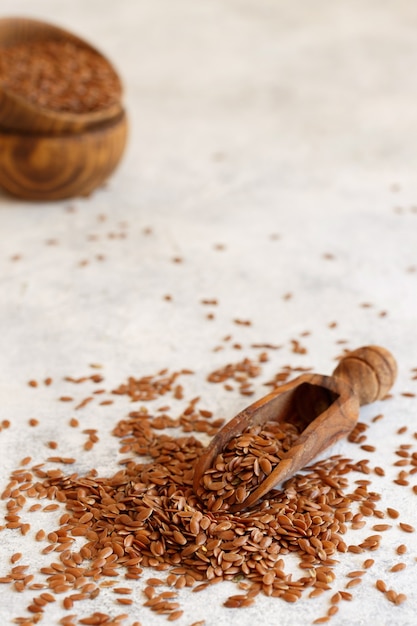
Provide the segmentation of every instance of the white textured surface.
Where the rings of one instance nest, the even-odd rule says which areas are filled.
[[[258,397],[265,392],[262,382],[287,362],[330,373],[343,338],[351,349],[370,342],[387,346],[399,360],[399,377],[391,401],[363,409],[363,422],[384,410],[385,419],[371,426],[368,442],[377,445],[371,464],[387,467],[385,479],[374,477],[375,489],[384,494],[379,507],[393,506],[401,511],[402,519],[417,526],[416,499],[410,488],[394,486],[394,445],[413,441],[417,401],[400,393],[417,389],[410,370],[417,365],[417,274],[410,270],[417,265],[417,187],[415,180],[417,123],[417,5],[407,0],[300,1],[250,0],[36,0],[2,0],[1,14],[46,18],[87,38],[111,58],[124,78],[131,133],[127,156],[107,187],[86,200],[31,206],[0,195],[0,418],[11,420],[11,428],[0,431],[1,484],[27,453],[38,463],[51,454],[44,442],[57,440],[59,454],[78,457],[77,472],[94,466],[104,474],[117,464],[117,442],[109,435],[114,423],[125,415],[128,404],[122,400],[110,407],[89,406],[82,423],[100,430],[100,443],[90,453],[80,453],[83,436],[66,426],[73,410],[56,399],[69,391],[86,396],[85,390],[69,389],[62,376],[84,374],[92,362],[102,363],[108,390],[130,375],[150,375],[162,368],[191,367],[196,373],[187,383],[190,395],[201,395],[203,404],[220,415],[232,415],[245,406],[243,397],[206,384],[204,376],[218,365],[256,354],[249,344],[265,341],[284,345],[271,358],[255,387]],[[377,562],[331,622],[335,625],[414,625],[417,596],[417,534],[401,534],[394,523],[374,557]],[[225,624],[270,626],[309,623],[328,609],[328,595],[291,605],[261,596],[251,609],[231,611],[220,606],[235,587],[224,584],[200,594],[184,593],[182,626],[204,618],[207,626]],[[0,576],[9,569],[8,556],[21,550],[31,570],[42,562],[39,544],[32,540],[38,524],[45,524],[45,515],[30,518],[33,530],[24,538],[9,530],[1,533],[2,556]],[[3,625],[24,612],[30,594],[11,593],[7,585],[0,585],[0,620]],[[348,571],[360,568],[364,557],[341,555],[334,589],[344,588]],[[409,597],[401,607],[392,606],[373,586],[378,577]],[[407,570],[393,575],[386,571],[396,561],[395,546],[408,542]],[[80,615],[103,608],[117,614],[110,593],[102,592],[98,605],[80,608]],[[309,354],[292,355],[289,341],[308,329],[312,334],[301,339]],[[244,349],[212,352],[229,332]],[[57,601],[41,623],[54,625],[66,613]],[[139,607],[135,616],[145,626],[167,623]],[[359,459],[368,454],[343,441],[336,451]],[[28,379],[55,378],[52,387],[28,388]],[[218,298],[219,305],[211,309],[200,304],[203,298]],[[234,318],[251,319],[251,327],[235,325]],[[37,429],[26,426],[32,416],[41,421]],[[395,435],[398,425],[408,425],[407,435]],[[125,240],[108,236],[125,231]],[[209,309],[216,319],[206,320]]]

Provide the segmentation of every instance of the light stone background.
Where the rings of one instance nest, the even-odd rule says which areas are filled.
[[[56,400],[67,392],[83,398],[89,390],[70,387],[61,379],[90,372],[89,363],[102,363],[107,390],[131,375],[144,376],[162,369],[192,368],[196,373],[186,381],[188,396],[200,395],[203,406],[222,416],[233,416],[249,399],[206,383],[205,376],[216,367],[258,354],[249,345],[267,341],[281,345],[254,384],[257,398],[266,392],[262,383],[287,362],[330,374],[340,350],[374,342],[388,347],[398,359],[399,375],[391,401],[362,409],[361,419],[366,422],[383,410],[385,418],[370,427],[368,441],[378,449],[373,456],[344,441],[332,450],[354,458],[371,457],[371,465],[386,466],[387,477],[371,479],[382,496],[379,508],[398,507],[403,520],[417,526],[416,499],[410,488],[392,484],[399,468],[392,467],[396,444],[413,442],[417,400],[400,394],[417,390],[410,369],[417,366],[417,273],[416,152],[417,122],[417,4],[409,0],[298,0],[59,0],[1,0],[1,14],[40,17],[75,31],[103,50],[118,68],[124,80],[131,139],[123,162],[106,187],[89,198],[50,204],[28,204],[0,195],[0,419],[10,419],[11,427],[0,432],[2,486],[21,458],[30,454],[39,463],[52,453],[44,444],[56,439],[59,454],[78,457],[74,470],[83,473],[94,465],[103,474],[117,469],[118,443],[109,432],[131,407],[123,397],[110,407],[89,406],[80,417],[83,427],[100,429],[100,441],[91,453],[81,452],[85,435],[66,426],[74,408]],[[417,596],[417,534],[400,533],[395,521],[374,556],[376,563],[331,622],[335,625],[414,625]],[[185,613],[178,626],[206,618],[206,625],[307,625],[327,611],[329,595],[291,605],[261,596],[250,609],[230,611],[220,605],[236,587],[223,583],[201,594],[181,593]],[[8,571],[10,554],[21,550],[30,572],[51,560],[41,555],[33,534],[42,526],[52,528],[59,514],[25,515],[33,527],[25,538],[10,530],[0,533],[1,575]],[[7,585],[0,585],[0,624],[22,614],[32,593],[12,593]],[[344,588],[348,571],[359,569],[366,555],[341,555],[334,589]],[[165,625],[165,619],[142,609],[139,584],[129,625],[138,618],[144,626]],[[409,598],[400,608],[392,605],[374,588],[377,577]],[[111,592],[102,592],[98,602],[76,607],[81,616],[100,609],[117,615]],[[394,548],[405,541],[407,570],[393,575],[387,571],[399,559]],[[59,601],[49,607],[42,624],[56,624],[65,613]],[[55,378],[52,387],[28,388],[28,379]],[[306,355],[292,355],[290,340],[296,338],[309,349]],[[228,333],[244,347],[238,352],[222,340]],[[218,298],[218,307],[202,306],[202,298]],[[252,326],[235,325],[235,318],[252,320]],[[126,239],[111,239],[111,232],[126,232]],[[31,416],[40,420],[38,428],[27,427]],[[405,436],[395,434],[401,425],[409,426]],[[355,532],[348,539],[355,543],[362,534]]]

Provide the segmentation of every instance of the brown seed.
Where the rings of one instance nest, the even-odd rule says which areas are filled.
[[[270,474],[272,470],[272,466],[270,462],[266,457],[262,457],[259,461],[259,464],[261,468],[265,475],[269,475]]]
[[[397,604],[397,605],[401,604],[407,600],[407,596],[405,594],[401,593],[398,593],[395,599],[395,604]]]
[[[360,577],[366,572],[363,570],[354,570],[356,571],[349,572],[347,575],[348,578],[355,578]]]
[[[291,591],[287,591],[283,593],[281,597],[287,602],[288,602],[292,603],[297,601],[299,598],[299,596],[295,593],[289,592]]]
[[[411,533],[415,531],[415,529],[412,525],[405,523],[401,522],[400,521],[399,526],[404,532]]]
[[[47,592],[44,592],[40,594],[40,597],[49,603],[54,602],[55,602],[55,599],[53,595]]]
[[[66,610],[70,610],[73,606],[73,601],[70,597],[66,597],[63,601],[63,605]]]
[[[176,530],[174,530],[173,534],[173,538],[175,542],[181,545],[185,545],[187,544],[187,540],[182,533]]]
[[[398,563],[396,564],[390,568],[390,571],[393,572],[397,572],[402,570],[406,568],[406,564],[404,563]]]
[[[165,584],[164,583],[164,581],[158,578],[153,577],[148,579],[146,581],[149,586],[153,586],[153,587],[161,585]]]
[[[174,621],[178,619],[183,615],[183,611],[181,610],[177,610],[170,613],[170,614],[167,618],[168,621]]]
[[[392,589],[385,591],[385,595],[388,600],[393,603],[396,603],[397,597],[397,593]]]
[[[340,590],[339,592],[343,600],[347,601],[351,601],[352,599],[352,594],[348,592]]]
[[[134,601],[130,598],[117,598],[116,601],[117,602],[120,604],[125,605],[131,605],[133,602]]]
[[[264,585],[271,585],[275,579],[275,573],[274,571],[270,571],[270,572],[265,573],[262,580]]]
[[[375,473],[380,476],[385,476],[385,472],[383,468],[377,466],[377,467],[374,468]]]
[[[128,416],[115,425],[114,434],[120,438],[120,448],[127,454],[111,477],[99,476],[96,470],[82,476],[55,467],[19,468],[5,491],[4,500],[12,500],[8,514],[17,516],[9,522],[18,524],[17,533],[25,520],[17,507],[25,507],[24,498],[39,498],[44,509],[53,511],[58,504],[66,508],[56,527],[48,528],[49,550],[58,553],[44,573],[55,598],[68,587],[66,606],[93,597],[104,587],[110,587],[121,605],[133,601],[130,589],[103,577],[124,574],[127,581],[147,577],[148,567],[160,574],[149,580],[144,592],[145,603],[154,611],[167,616],[175,615],[180,608],[175,600],[176,591],[188,586],[197,592],[224,580],[234,580],[242,593],[229,598],[227,606],[248,607],[260,593],[289,602],[296,602],[305,590],[312,598],[330,590],[333,585],[337,552],[361,553],[379,547],[381,535],[373,535],[348,547],[340,537],[364,525],[366,516],[379,518],[378,530],[385,526],[384,516],[390,514],[377,509],[379,494],[372,491],[375,476],[366,460],[356,463],[335,457],[314,464],[301,475],[290,479],[286,492],[273,492],[257,506],[238,515],[230,514],[228,506],[251,491],[258,480],[280,460],[277,455],[287,433],[277,432],[270,439],[258,431],[240,439],[242,454],[238,454],[238,447],[231,449],[230,459],[219,454],[206,479],[212,491],[204,508],[191,489],[193,470],[202,448],[192,432],[214,434],[221,424],[210,413],[198,407],[199,398],[187,402],[185,386],[178,397],[179,379],[166,370],[153,377],[133,378],[120,386],[114,396],[125,395],[134,403]],[[217,372],[218,382],[231,382],[236,391],[246,392],[253,376],[257,376],[265,358],[248,359]],[[285,560],[289,552],[298,559],[305,576],[297,581],[289,580]],[[357,584],[374,559],[365,559],[362,570],[350,571],[348,586]],[[170,415],[170,397],[186,401],[186,407],[179,418]],[[327,620],[335,611],[337,602],[352,599],[345,589],[333,594]],[[98,429],[85,429],[84,433],[92,446],[99,438]],[[366,425],[358,424],[356,442],[362,446]],[[348,485],[351,471],[362,472],[352,490]],[[96,613],[85,618],[101,622],[109,621],[107,614]],[[176,439],[166,430],[173,427],[184,430],[184,437]],[[144,403],[162,398],[159,409],[148,410]],[[410,463],[413,459],[411,449],[399,448],[409,454],[399,458]],[[78,535],[85,544],[77,550],[72,543]],[[27,572],[22,572],[13,584],[23,582]],[[54,463],[64,463],[65,457],[51,457]],[[280,372],[284,382],[293,370]],[[109,391],[102,387],[92,397]],[[277,375],[273,386],[280,383]]]
[[[98,556],[100,558],[106,559],[111,555],[113,554],[113,548],[110,546],[106,546],[106,547],[99,551]]]

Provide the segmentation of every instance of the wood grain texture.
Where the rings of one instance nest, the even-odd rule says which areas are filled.
[[[116,120],[79,134],[59,136],[52,135],[46,136],[17,134],[0,130],[0,187],[13,195],[26,200],[48,201],[88,195],[95,189],[104,183],[118,165],[124,153],[127,137],[127,121],[124,111]]]
[[[370,345],[356,350],[347,354],[339,363],[333,372],[333,376],[344,380],[352,387],[353,391],[357,396],[361,405],[367,404],[383,398],[388,392],[395,381],[397,373],[397,367],[396,362],[391,353],[387,350],[379,346],[374,346]]]
[[[58,134],[79,133],[89,128],[100,125],[117,117],[122,113],[123,108],[121,102],[107,108],[92,112],[80,113],[60,112],[35,105],[24,98],[4,88],[0,80],[0,127],[12,131],[45,134]],[[111,65],[104,55],[86,41],[63,29],[42,21],[25,18],[15,18],[11,17],[0,19],[0,54],[2,47],[14,44],[44,40],[68,41],[89,49],[97,53]]]

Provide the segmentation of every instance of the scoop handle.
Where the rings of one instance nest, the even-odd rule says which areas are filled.
[[[360,405],[368,404],[376,400],[381,399],[386,395],[394,383],[397,373],[397,365],[395,359],[389,351],[379,346],[372,345],[365,346],[350,352],[342,358],[333,373],[334,377],[341,379],[348,383],[353,390],[359,401]]]

